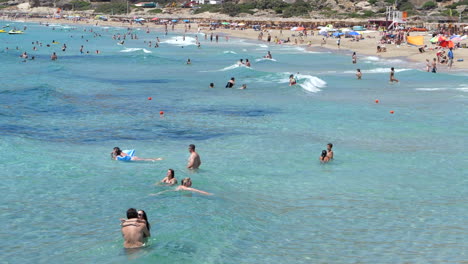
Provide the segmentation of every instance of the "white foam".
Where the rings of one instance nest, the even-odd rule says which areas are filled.
[[[275,61],[275,62],[278,60],[274,59],[264,58],[260,58],[255,60],[256,62],[265,61]]]
[[[436,91],[447,90],[447,88],[417,88],[414,90],[423,91]]]
[[[374,69],[368,69],[370,70],[361,69],[361,72],[366,73],[388,73],[390,72],[390,68],[376,68]],[[395,72],[401,72],[410,70],[412,69],[407,69],[403,68],[405,69],[395,69]],[[356,73],[356,71],[346,71],[343,73]]]
[[[380,58],[375,56],[367,56],[369,57],[365,57],[364,60],[373,61],[380,61]]]
[[[468,87],[464,87],[466,88],[456,88],[456,90],[463,91],[464,92],[468,92]]]
[[[162,42],[163,43],[172,44],[170,45],[184,46],[197,45],[196,40],[195,38],[186,36],[184,41],[183,36],[176,36],[178,37],[173,37],[169,39]]]
[[[268,45],[262,44],[260,44],[259,47],[264,48],[268,48]]]
[[[323,80],[315,76],[303,74],[295,74],[295,77],[298,85],[308,92],[316,93],[320,91],[322,90],[320,88],[326,87],[327,83]],[[289,72],[284,79],[283,77],[279,82],[284,83],[289,83],[289,74],[290,76]]]
[[[225,51],[222,53],[227,54],[238,54],[236,52],[232,51]]]
[[[305,90],[309,92],[316,93],[322,90],[319,88],[321,88],[325,87],[327,83],[321,79],[317,77],[311,75],[307,75],[298,74],[296,77],[298,81],[298,85],[302,87]],[[301,81],[304,80],[305,78],[305,81]]]
[[[152,53],[152,52],[143,48],[124,48],[126,49],[119,51],[122,52],[126,52],[124,53],[132,52],[143,51],[145,53]]]

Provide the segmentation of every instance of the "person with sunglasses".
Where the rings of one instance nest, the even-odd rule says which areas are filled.
[[[124,239],[124,248],[137,248],[145,246],[146,238],[150,236],[150,234],[147,225],[147,221],[138,218],[138,213],[136,209],[132,208],[127,210],[127,219],[122,221],[121,225],[121,229],[122,235]]]

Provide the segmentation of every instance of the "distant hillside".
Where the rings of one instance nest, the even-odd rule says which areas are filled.
[[[386,6],[395,4],[395,0],[273,0],[225,0],[223,4],[219,5],[214,5],[206,4],[190,11],[193,14],[198,14],[206,12],[226,14],[232,16],[243,16],[247,14],[258,16],[279,17],[328,18],[338,19],[355,18],[381,18],[385,16]],[[432,16],[449,16],[454,19],[458,18],[461,13],[463,21],[468,21],[468,0],[398,0],[396,4],[400,11],[406,11],[409,16],[424,18],[429,18]],[[8,8],[16,6],[19,4],[29,3],[29,7],[56,7],[65,10],[94,10],[99,13],[126,13],[127,9],[127,1],[120,0],[0,0],[0,8]],[[165,12],[164,7],[171,6],[171,13],[177,12],[174,8],[180,8],[180,6],[188,1],[179,0],[175,1],[161,0],[156,2],[161,7],[156,9],[141,9],[132,5],[141,1],[130,0],[129,3],[130,10],[146,13],[158,13]]]

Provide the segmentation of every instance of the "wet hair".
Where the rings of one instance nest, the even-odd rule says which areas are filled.
[[[190,149],[195,150],[195,148],[196,148],[194,144],[190,144],[189,147]]]
[[[233,77],[230,79],[234,81],[236,79]]]
[[[293,78],[294,76],[292,73],[289,77],[289,78]]]
[[[146,222],[146,225],[149,232],[150,230],[150,224],[147,217],[146,212],[143,210],[139,210],[137,211],[141,211],[143,212],[142,217]]]
[[[172,178],[176,177],[175,176],[175,173],[173,169],[168,169],[171,173]]]
[[[331,143],[326,144],[331,147],[329,148],[333,148],[333,144]]]
[[[321,160],[325,160],[324,159],[327,155],[327,151],[326,150],[322,150],[321,156]]]
[[[130,219],[134,218],[138,218],[138,214],[136,209],[134,208],[129,208],[127,211],[127,218]]]
[[[210,83],[210,87],[214,87],[214,83]]]
[[[186,183],[191,181],[191,178],[189,177],[184,178],[181,182],[181,185],[185,186]]]
[[[120,155],[122,152],[122,150],[118,147],[114,147],[114,149],[112,150],[114,150],[116,155]]]
[[[391,67],[391,70],[394,71],[394,67]]]
[[[357,68],[357,72],[360,72],[362,70],[358,69]]]

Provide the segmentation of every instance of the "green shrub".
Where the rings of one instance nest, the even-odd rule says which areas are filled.
[[[153,10],[149,10],[148,13],[154,14],[158,14],[163,12],[163,10],[161,9],[151,9]]]
[[[377,1],[378,0],[368,0],[368,3],[371,5],[375,5]]]
[[[77,1],[74,1],[70,2],[70,4],[74,10],[88,10],[92,8],[91,4],[90,2],[75,0]]]
[[[364,12],[362,16],[365,17],[371,17],[375,15],[375,13],[373,11],[368,10],[364,11]]]
[[[220,5],[203,4],[205,5],[200,5],[200,8],[196,9],[194,13],[197,14],[199,14],[205,12],[210,12],[214,13],[216,12],[220,12],[221,8]]]
[[[233,4],[235,3],[231,3],[227,2],[229,3],[223,3],[221,8],[221,12],[230,16],[235,16],[239,14],[240,13],[240,9],[239,5]]]
[[[431,1],[428,1],[424,3],[422,7],[422,8],[426,10],[433,9],[437,7],[437,4],[435,2]]]
[[[298,0],[292,4],[288,7],[283,10],[283,17],[288,17],[301,16],[308,15],[308,12],[312,9],[311,5],[303,0]]]
[[[99,5],[95,10],[96,13],[115,14],[125,14],[127,11],[127,4],[123,2],[117,2],[113,3],[108,3]],[[131,11],[129,6],[129,12]]]

